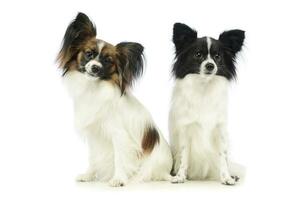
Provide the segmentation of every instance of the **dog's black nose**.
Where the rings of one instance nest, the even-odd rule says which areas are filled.
[[[94,64],[91,68],[92,73],[96,73],[95,74],[99,72],[100,71],[100,67],[95,65]]]
[[[210,63],[207,63],[205,66],[206,70],[211,72],[212,71],[214,70],[214,64]]]

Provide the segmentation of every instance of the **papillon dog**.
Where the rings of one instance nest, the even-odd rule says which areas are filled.
[[[197,32],[185,24],[175,23],[173,29],[173,42],[175,45],[176,56],[172,71],[175,78],[175,84],[172,95],[172,101],[169,116],[169,123],[171,148],[174,160],[173,173],[176,174],[172,179],[172,183],[183,183],[186,179],[193,180],[210,179],[215,180],[219,180],[224,184],[229,185],[233,185],[238,181],[239,177],[231,173],[228,164],[227,156],[228,152],[227,129],[227,98],[229,82],[236,77],[236,71],[235,62],[237,53],[242,49],[245,36],[244,31],[240,30],[234,30],[226,31],[219,35],[219,39],[214,39],[210,37],[197,38]]]
[[[122,186],[132,180],[139,181],[162,180],[170,180],[170,172],[172,168],[172,155],[169,146],[155,124],[150,114],[138,100],[134,97],[130,91],[130,87],[135,79],[139,77],[143,71],[143,47],[140,43],[124,42],[114,45],[96,38],[96,27],[85,14],[79,13],[76,17],[69,25],[65,33],[63,40],[62,47],[57,58],[59,65],[63,70],[63,81],[74,102],[75,126],[79,133],[86,138],[89,149],[89,166],[87,170],[84,174],[78,176],[77,180],[82,182],[99,180],[102,181],[109,181],[110,186]]]

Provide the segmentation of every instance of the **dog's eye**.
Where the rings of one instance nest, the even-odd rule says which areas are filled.
[[[200,51],[199,51],[195,53],[195,57],[198,58],[202,58],[202,55]]]
[[[216,61],[219,61],[221,58],[219,54],[216,54],[214,57]]]
[[[88,59],[92,59],[94,55],[93,51],[88,51],[86,52],[85,53],[85,57]]]
[[[104,64],[111,64],[112,62],[112,58],[108,56],[103,59]]]

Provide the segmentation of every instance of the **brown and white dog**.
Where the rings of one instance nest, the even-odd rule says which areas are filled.
[[[131,83],[143,73],[143,46],[137,43],[127,42],[120,43],[115,46],[104,41],[96,38],[96,29],[94,25],[85,14],[79,13],[67,28],[63,41],[63,44],[58,56],[58,61],[60,66],[64,71],[63,76],[63,80],[70,94],[74,101],[75,117],[75,124],[76,128],[87,140],[89,148],[89,166],[88,170],[77,178],[78,181],[92,181],[96,180],[105,181],[109,180],[110,186],[123,186],[130,180],[144,181],[155,180],[170,180],[170,173],[172,166],[172,156],[168,145],[154,123],[150,114],[136,98],[131,94],[130,89]]]

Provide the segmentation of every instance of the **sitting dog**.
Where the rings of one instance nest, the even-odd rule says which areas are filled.
[[[172,72],[176,80],[172,96],[172,102],[169,117],[170,140],[174,161],[173,171],[176,175],[172,180],[173,183],[181,183],[188,179],[208,179],[221,180],[222,184],[233,185],[238,181],[239,177],[230,174],[228,164],[227,153],[228,153],[227,130],[227,95],[229,82],[236,77],[235,57],[237,53],[241,50],[244,40],[244,31],[240,30],[233,30],[224,32],[219,36],[218,40],[210,37],[206,37],[198,38],[196,31],[184,24],[176,23],[173,29],[173,40],[176,50],[176,54],[175,61]]]
[[[92,181],[96,180],[105,181],[109,181],[111,186],[123,186],[130,180],[144,181],[155,180],[170,180],[170,173],[172,166],[172,157],[171,152],[167,143],[154,123],[150,114],[138,100],[134,97],[130,91],[130,87],[135,79],[141,75],[143,70],[143,47],[140,43],[126,42],[119,43],[115,46],[103,40],[96,39],[96,29],[94,25],[85,14],[79,13],[75,19],[71,22],[66,31],[61,49],[58,56],[58,61],[60,66],[63,70],[63,81],[67,88],[74,102],[75,118],[75,125],[77,130],[86,138],[89,149],[89,166],[88,170],[77,178],[78,181]]]

